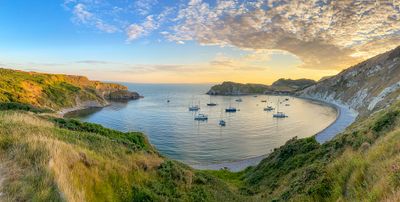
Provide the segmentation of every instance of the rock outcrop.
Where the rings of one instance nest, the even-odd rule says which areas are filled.
[[[114,91],[107,94],[105,96],[106,99],[114,101],[122,101],[133,100],[138,99],[143,97],[136,92],[131,92],[127,90],[116,90],[118,91]]]

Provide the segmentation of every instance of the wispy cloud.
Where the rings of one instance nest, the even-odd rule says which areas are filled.
[[[118,27],[111,24],[105,22],[99,17],[94,13],[89,11],[88,7],[84,4],[82,3],[78,3],[72,7],[72,12],[74,16],[73,19],[77,24],[85,24],[96,27],[99,30],[109,33],[114,33],[119,31]],[[64,4],[67,5],[76,1],[74,1],[69,0]]]
[[[192,0],[164,9],[157,14],[152,11],[161,9],[153,9],[157,2],[156,0],[137,0],[134,6],[135,12],[144,16],[140,18],[134,18],[126,13],[117,16],[119,23],[111,23],[101,16],[108,10],[112,9],[113,1],[103,0],[109,8],[89,10],[88,4],[95,8],[99,1],[89,0],[67,0],[69,5],[73,5],[73,13],[79,23],[90,25],[107,32],[114,32],[118,30],[125,30],[129,42],[151,34],[155,31],[168,40],[182,44],[186,41],[196,41],[201,44],[207,45],[232,46],[252,51],[275,50],[281,50],[296,55],[303,63],[301,67],[315,69],[341,69],[365,59],[369,57],[400,45],[400,1],[391,0],[373,1],[348,0],[344,1],[334,1],[322,0],[318,1],[300,0],[295,1],[277,0],[266,1],[262,0],[242,1],[232,0],[216,1],[211,4],[201,0]]]
[[[151,11],[154,5],[155,5],[159,2],[156,0],[137,0],[136,2],[135,0],[134,6],[137,12],[142,15],[148,15]]]
[[[400,9],[398,1],[310,1],[306,0],[292,1],[258,1],[250,3],[239,3],[235,1],[218,1],[214,7],[200,0],[194,0],[189,2],[187,7],[181,9],[177,18],[179,23],[173,27],[174,32],[169,35],[169,39],[178,41],[195,40],[203,44],[230,45],[238,47],[256,50],[269,49],[278,49],[290,52],[298,56],[304,62],[303,67],[320,69],[335,68],[342,68],[376,54],[394,47],[400,44]]]

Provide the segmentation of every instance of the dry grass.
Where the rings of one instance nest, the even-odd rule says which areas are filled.
[[[142,152],[129,153],[127,149],[123,149],[123,146],[118,145],[120,148],[113,150],[109,147],[116,146],[112,141],[104,138],[101,143],[104,148],[110,148],[103,151],[109,154],[105,155],[99,154],[87,147],[87,143],[77,141],[74,137],[85,135],[79,132],[68,131],[55,127],[54,124],[32,114],[16,112],[0,112],[0,142],[3,148],[4,158],[11,162],[7,167],[11,171],[6,173],[7,177],[4,183],[11,184],[16,184],[14,189],[5,189],[4,193],[8,201],[23,200],[23,196],[29,196],[33,193],[23,194],[18,193],[16,189],[32,190],[32,185],[24,179],[31,175],[37,180],[42,178],[42,176],[34,176],[38,174],[31,170],[29,165],[33,163],[44,171],[41,175],[49,176],[44,181],[34,182],[46,186],[53,183],[58,191],[52,194],[59,194],[59,198],[69,201],[112,201],[121,200],[119,191],[125,191],[127,196],[132,195],[130,185],[133,182],[140,184],[146,183],[154,175],[154,171],[164,160],[156,154],[150,154]],[[23,162],[34,157],[34,162]],[[41,190],[35,190],[35,192],[41,192]]]
[[[333,198],[336,198],[340,201],[352,201],[356,200],[369,201],[387,200],[392,202],[399,194],[398,189],[400,185],[400,129],[394,130],[368,148],[357,151],[349,149],[345,151],[343,155],[332,163],[328,168],[328,172],[335,181],[334,192]]]

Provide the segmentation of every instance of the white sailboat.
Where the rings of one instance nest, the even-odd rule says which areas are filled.
[[[268,105],[264,108],[264,111],[271,111],[275,109],[271,106],[269,105]],[[267,100],[269,100],[269,97],[267,97]],[[268,103],[267,101],[266,103]]]
[[[278,97],[277,109],[275,114],[273,114],[273,118],[287,118],[288,117],[284,112],[280,112],[279,110],[279,106],[280,102],[279,103],[279,99]]]
[[[200,104],[196,105],[193,104],[193,100],[192,98],[192,103],[189,107],[189,111],[196,111],[200,110]]]

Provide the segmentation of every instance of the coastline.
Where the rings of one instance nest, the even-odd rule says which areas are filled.
[[[108,102],[105,104],[100,104],[99,102],[93,101],[88,101],[74,107],[61,109],[61,110],[57,112],[57,115],[61,116],[59,117],[63,117],[67,114],[73,112],[95,108],[102,108],[110,105],[110,103]]]
[[[306,99],[321,103],[322,104],[330,106],[336,109],[337,113],[336,119],[329,125],[324,129],[314,135],[316,141],[322,144],[330,140],[354,122],[358,114],[347,106],[340,104],[336,102],[329,102],[322,100],[306,97],[298,97],[296,98]],[[250,166],[254,166],[258,165],[261,161],[269,155],[269,153],[263,155],[231,162],[224,162],[212,164],[207,164],[189,165],[195,169],[204,170],[215,170],[228,169],[233,172],[238,172],[243,170]]]
[[[291,96],[295,97],[308,100],[332,107],[336,110],[336,119],[330,124],[327,127],[313,135],[318,143],[322,144],[327,141],[331,140],[333,138],[339,133],[343,131],[348,126],[353,123],[358,114],[350,109],[348,106],[334,102],[335,101],[330,102],[323,100],[307,97],[295,96]],[[258,165],[261,161],[269,155],[269,153],[263,155],[234,161],[222,162],[218,163],[206,164],[195,164],[189,165],[195,169],[204,170],[214,170],[227,169],[234,172],[238,172],[243,170],[250,166],[254,166]],[[67,114],[84,110],[102,108],[107,106],[111,104],[108,102],[104,105],[94,101],[90,101],[79,104],[81,105],[70,108],[63,109],[56,113],[63,118]]]

